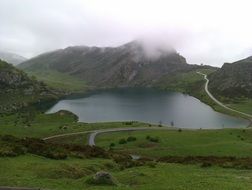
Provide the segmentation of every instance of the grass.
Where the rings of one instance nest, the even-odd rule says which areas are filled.
[[[207,74],[211,73],[215,71],[214,69],[198,69],[196,72],[196,70],[184,73],[180,73],[175,75],[171,75],[163,77],[158,83],[158,87],[163,89],[172,90],[179,91],[177,92],[190,93],[190,95],[196,85],[197,88],[198,87],[197,83],[200,83],[205,81],[203,77],[200,75],[196,73],[198,71],[203,73],[207,73]]]
[[[251,180],[252,176],[251,170],[223,169],[224,168],[215,167],[203,168],[197,165],[186,165],[159,163],[154,167],[144,166],[131,168],[123,170],[118,169],[117,165],[110,160],[104,159],[86,159],[84,160],[72,158],[65,160],[53,160],[31,155],[26,155],[13,158],[0,158],[0,173],[5,175],[0,175],[0,186],[15,186],[38,187],[44,189],[48,189],[63,190],[67,189],[71,190],[86,189],[98,190],[102,189],[106,190],[115,189],[121,190],[132,189],[142,190],[151,189],[163,189],[170,190],[174,189],[179,190],[202,190],[200,189],[209,190],[207,189],[223,190],[238,189],[243,190],[252,188]],[[102,170],[110,172],[118,181],[118,186],[91,185],[86,183],[87,179],[93,176],[95,172]]]
[[[242,99],[242,100],[231,103],[226,106],[228,106],[234,109],[247,113],[252,115],[252,99]]]
[[[53,114],[41,114],[43,113],[33,115],[33,113],[27,114],[0,115],[0,135],[13,135],[17,137],[34,137],[41,138],[54,135],[74,132],[87,131],[98,129],[112,128],[123,127],[145,127],[149,125],[147,124],[138,122],[134,122],[130,125],[126,125],[125,122],[118,122],[96,123],[87,123],[77,122],[76,116],[70,113],[71,112],[66,112],[62,113],[58,112]],[[84,139],[78,139],[82,141]]]
[[[114,150],[126,152],[134,154],[148,156],[152,157],[173,156],[225,156],[248,157],[252,157],[252,129],[224,129],[220,130],[182,130],[180,133],[178,130],[160,131],[140,131],[107,133],[101,134],[96,138],[96,142],[97,146],[100,146],[105,148],[109,148],[110,144],[113,143],[116,145],[113,148]],[[128,142],[125,144],[119,144],[119,140],[123,138],[126,139],[130,136],[136,137],[137,140],[133,142]],[[152,142],[145,138],[148,136],[158,138],[160,142]]]
[[[49,86],[53,88],[54,88],[66,91],[75,92],[83,92],[86,90],[87,86],[85,82],[85,81],[82,80],[67,74],[64,74],[56,71],[50,70],[52,71],[43,71],[37,72],[31,71],[27,71],[28,75],[32,76],[36,76],[37,79],[44,82]]]

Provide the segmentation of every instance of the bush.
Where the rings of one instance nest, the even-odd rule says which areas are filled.
[[[157,163],[153,161],[149,161],[148,163],[147,161],[147,165],[151,168],[155,168],[157,164]]]
[[[159,142],[159,138],[157,137],[151,137],[150,136],[149,141],[157,143]]]
[[[127,142],[124,138],[119,140],[119,144],[126,144]]]
[[[133,137],[131,136],[127,138],[128,143],[129,142],[136,141],[136,137]]]
[[[178,132],[182,132],[182,131],[181,127],[179,130],[178,128]]]
[[[203,162],[201,165],[202,168],[209,167],[213,166],[212,165],[212,163],[208,162]]]
[[[133,123],[133,121],[127,121],[129,122],[124,122],[125,125],[132,125]]]
[[[115,145],[115,143],[111,143],[110,146],[110,147],[114,147]]]

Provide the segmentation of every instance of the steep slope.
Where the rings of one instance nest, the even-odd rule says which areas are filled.
[[[233,98],[236,97],[247,97],[252,98],[252,57],[248,57],[248,58],[232,63],[225,63],[222,67],[222,68],[218,70],[209,76],[210,81],[209,86],[210,90],[213,94],[220,95]]]
[[[186,72],[194,69],[198,66],[188,65],[186,62],[185,58],[179,55],[175,50],[158,48],[151,50],[147,50],[141,42],[137,41],[134,41],[118,47],[105,47],[105,48],[81,46],[70,47],[52,52],[42,54],[19,65],[19,67],[30,74],[33,74],[39,78],[42,78],[40,73],[59,73],[85,82],[89,87],[100,88],[112,87],[131,86],[151,86],[164,76],[178,72]]]
[[[4,112],[8,112],[20,109],[22,107],[28,106],[30,104],[36,103],[56,98],[55,93],[48,89],[44,83],[39,82],[34,79],[29,78],[24,72],[17,69],[12,66],[12,65],[0,60],[0,89],[1,87],[0,96],[0,113]]]
[[[16,65],[23,62],[27,60],[26,58],[16,54],[7,52],[0,51],[0,59],[4,60],[5,61],[14,65]]]

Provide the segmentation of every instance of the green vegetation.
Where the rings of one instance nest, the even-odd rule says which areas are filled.
[[[82,92],[86,91],[87,87],[85,82],[82,80],[67,74],[66,74],[51,70],[47,70],[49,71],[27,71],[28,75],[32,76],[36,76],[37,79],[44,82],[49,86],[56,89],[65,91],[70,92]]]
[[[27,74],[20,70],[5,62],[0,60],[0,89],[1,87],[0,96],[0,113],[8,113],[12,112],[13,113],[22,108],[27,107],[34,104],[41,104],[46,102],[53,101],[58,98],[61,94],[49,88],[42,82],[38,82],[35,78],[31,78],[27,76]]]
[[[211,189],[220,190],[226,190],[235,189],[246,190],[252,188],[251,182],[252,172],[248,170],[226,169],[214,166],[205,168],[203,168],[197,165],[188,165],[159,163],[155,167],[145,166],[135,167],[123,170],[120,170],[115,163],[108,159],[83,159],[71,158],[64,160],[55,160],[29,155],[25,155],[14,158],[0,158],[1,167],[0,168],[0,173],[5,175],[0,175],[0,185],[5,185],[33,187],[38,187],[46,189],[52,189],[63,190],[67,189],[71,190],[84,189],[92,189],[96,190],[103,189],[109,190],[110,189],[136,189],[140,190],[153,189],[173,189],[180,190],[184,189],[193,190]],[[117,187],[105,185],[92,185],[85,182],[98,171],[103,170],[110,172],[119,182]]]
[[[188,72],[184,72],[172,75],[165,76],[161,78],[161,80],[157,83],[157,87],[161,88],[162,89],[179,91],[180,92],[187,93],[191,95],[194,95],[196,90],[197,92],[205,81],[203,77],[200,75],[196,73],[198,71],[204,73],[209,74],[215,71],[216,70],[213,68],[208,69],[198,69]]]
[[[133,142],[129,143],[121,144],[117,144],[112,150],[153,157],[172,156],[225,156],[248,157],[252,157],[252,129],[223,129],[221,130],[184,130],[180,132],[178,130],[158,131],[145,131],[123,132],[108,133],[100,134],[96,139],[97,146],[100,146],[105,148],[109,148],[112,142],[117,142],[121,139],[125,139],[129,136],[134,136],[137,140]]]
[[[34,137],[41,138],[58,134],[71,133],[71,132],[88,131],[98,129],[112,128],[123,127],[128,127],[124,122],[118,122],[96,123],[87,123],[77,122],[77,119],[75,115],[69,112],[65,111],[60,111],[53,114],[46,114],[30,112],[28,113],[22,113],[7,115],[0,115],[0,135],[13,135],[17,137]],[[83,136],[79,135],[77,136],[69,136],[63,141],[65,142],[74,143],[83,142]],[[131,127],[146,127],[149,125],[144,123],[136,122],[132,122]],[[61,142],[61,138],[54,140]]]
[[[252,129],[192,130],[179,129],[146,131],[122,132],[105,133],[97,136],[96,141],[98,147],[87,146],[88,132],[95,129],[134,127],[146,127],[152,125],[136,122],[81,123],[77,121],[78,117],[67,111],[60,111],[54,114],[43,114],[34,107],[27,107],[31,103],[41,102],[46,99],[57,98],[56,94],[44,84],[5,63],[0,62],[2,81],[12,81],[8,83],[0,83],[3,90],[0,94],[0,131],[0,174],[0,186],[16,186],[37,187],[47,189],[145,189],[190,189],[194,190],[209,189],[223,190],[238,189],[252,189],[251,179],[252,175]],[[146,84],[150,81],[155,81],[152,85],[158,88],[178,91],[192,95],[211,106],[217,111],[238,116],[238,114],[228,111],[214,103],[204,91],[205,79],[195,71],[200,71],[207,74],[213,73],[216,69],[208,67],[193,67],[180,64],[185,69],[181,73],[179,69],[172,74],[162,75],[160,80],[156,81],[149,77],[157,78],[158,72],[154,76],[143,70],[139,78],[135,80],[136,84]],[[42,59],[40,64],[43,69],[39,67],[34,70],[26,70],[30,75],[34,75],[51,87],[64,92],[84,92],[87,88],[86,83],[79,79],[79,75],[73,76],[68,73],[68,64],[63,64],[65,72],[61,72],[48,69],[50,65]],[[234,108],[252,114],[252,100],[243,98],[237,99],[218,97],[222,101]],[[97,86],[107,79],[109,85],[113,77],[113,85],[127,84],[124,81],[129,81],[127,77],[121,81],[114,80],[121,76],[103,72],[107,69],[98,67],[101,81],[95,81]],[[109,172],[115,182],[94,180],[94,175],[101,171]],[[65,136],[44,141],[40,139],[45,137],[73,132],[87,132],[87,133],[74,136]],[[91,69],[90,73],[86,73],[87,81],[92,82],[97,71]],[[15,114],[6,112],[6,107],[14,108]],[[130,154],[141,157],[133,160]],[[108,56],[110,63],[114,63],[114,59]],[[82,72],[86,72],[86,68],[82,67]],[[58,62],[65,61],[65,56]],[[148,71],[148,65],[143,67]],[[132,73],[127,70],[127,75]],[[97,60],[95,52],[93,56]],[[59,63],[58,69],[62,68]],[[45,102],[40,104],[46,106]],[[99,61],[103,60],[98,57]]]
[[[234,109],[241,111],[245,113],[252,114],[252,99],[242,98],[244,99],[235,100],[234,102],[234,100],[230,102],[227,103],[227,107],[228,106]]]

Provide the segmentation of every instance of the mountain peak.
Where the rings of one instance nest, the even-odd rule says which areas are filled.
[[[171,54],[177,53],[174,48],[166,44],[159,43],[154,41],[140,40],[134,40],[119,47],[126,50],[130,52],[134,56],[138,58],[145,59],[156,60],[160,58],[168,56]]]

